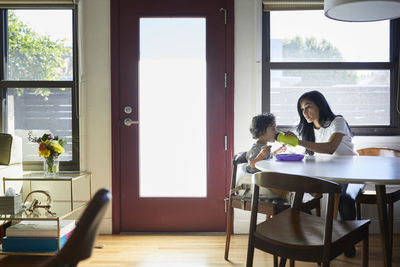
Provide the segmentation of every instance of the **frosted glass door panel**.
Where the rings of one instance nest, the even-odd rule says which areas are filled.
[[[140,18],[140,25],[139,96],[139,129],[140,151],[139,155],[140,177],[139,181],[140,197],[206,197],[207,193],[206,130],[206,24],[205,18]]]

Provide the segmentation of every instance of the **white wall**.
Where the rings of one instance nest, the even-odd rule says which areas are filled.
[[[110,56],[110,5],[109,0],[84,0],[79,2],[79,52],[80,64],[79,68],[80,74],[80,133],[81,169],[91,171],[92,173],[92,192],[96,191],[100,188],[105,187],[111,189],[112,180],[111,159],[111,79]],[[101,233],[112,233],[112,227],[111,204],[100,229]]]
[[[85,0],[79,2],[79,29],[80,83],[80,129],[81,151],[81,168],[91,171],[93,175],[93,191],[103,187],[111,188],[111,101],[110,36],[110,5],[109,0]],[[261,0],[235,0],[235,113],[234,118],[235,152],[247,150],[252,142],[248,132],[249,122],[252,116],[261,112],[261,19],[262,15]],[[400,137],[356,137],[354,141],[358,149],[364,146],[376,145],[400,148]],[[237,211],[235,215],[235,232],[247,232],[249,219],[249,212]],[[101,233],[111,233],[111,207],[106,215],[101,229]],[[395,214],[397,221],[395,231],[400,232],[400,205],[397,203]],[[371,207],[366,211],[374,216],[374,207]]]

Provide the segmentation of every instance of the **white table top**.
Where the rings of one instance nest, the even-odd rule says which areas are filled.
[[[334,181],[340,183],[356,183],[387,184],[400,184],[400,157],[385,157],[363,156],[338,156],[324,155],[322,156],[307,156],[301,161],[279,161],[275,159],[267,160],[263,160],[256,163],[256,168],[262,171],[271,171],[289,174],[310,176],[322,178]]]

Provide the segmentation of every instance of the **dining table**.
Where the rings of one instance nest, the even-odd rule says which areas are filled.
[[[272,159],[259,161],[254,165],[261,171],[268,171],[296,175],[300,175],[321,178],[339,183],[368,184],[374,184],[376,189],[379,225],[382,237],[382,244],[384,260],[384,267],[392,267],[392,241],[393,235],[389,235],[389,226],[386,201],[386,185],[400,185],[400,157],[356,156],[317,155],[319,156],[305,156],[302,160],[284,160]],[[292,157],[286,157],[286,159],[290,159]]]

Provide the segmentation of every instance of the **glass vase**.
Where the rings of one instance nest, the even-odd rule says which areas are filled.
[[[48,157],[47,159],[46,157],[43,163],[43,168],[44,176],[52,177],[56,176],[59,172],[59,162],[58,158],[56,158]]]

